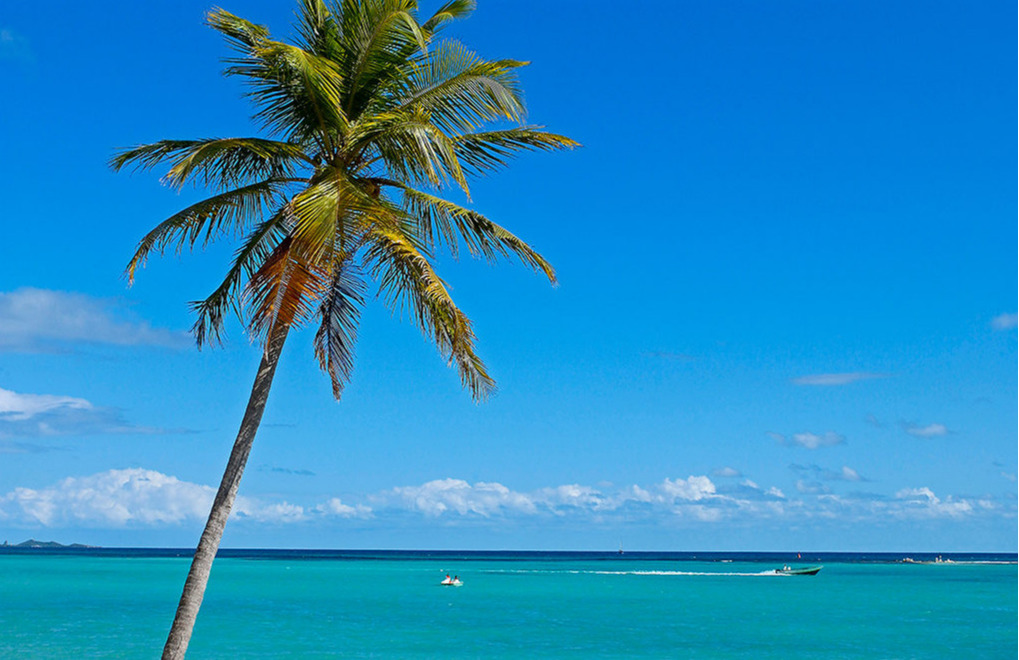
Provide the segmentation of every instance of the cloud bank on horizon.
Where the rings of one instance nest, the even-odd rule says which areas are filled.
[[[398,519],[409,515],[450,524],[480,524],[539,518],[607,523],[657,522],[690,525],[754,519],[799,521],[849,515],[859,520],[951,518],[1000,515],[1009,504],[990,497],[938,496],[926,486],[900,488],[892,497],[863,493],[836,495],[826,488],[800,488],[801,498],[786,497],[778,488],[762,488],[747,479],[734,486],[720,486],[702,474],[685,478],[667,479],[646,487],[635,485],[613,488],[566,484],[521,493],[499,483],[467,481],[451,477],[367,494],[352,502],[333,497],[305,504],[240,496],[234,514],[239,525],[318,523],[348,519]],[[64,527],[113,529],[132,528],[164,528],[204,522],[216,490],[212,486],[187,482],[151,469],[114,469],[82,477],[69,477],[42,489],[18,487],[0,496],[0,521],[13,527],[57,529]],[[855,470],[845,467],[825,478],[849,481],[861,481]],[[813,466],[802,470],[828,472]]]

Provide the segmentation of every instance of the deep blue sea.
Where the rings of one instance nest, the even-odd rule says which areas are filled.
[[[901,564],[902,555],[736,553],[623,553],[443,552],[232,550],[219,553],[189,652],[189,658],[867,658],[1013,658],[1017,657],[1017,555],[944,555],[953,563]],[[157,658],[160,652],[189,565],[188,551],[143,549],[19,550],[0,548],[0,659]],[[778,576],[772,570],[783,565],[824,565],[817,576]],[[438,583],[447,573],[461,576],[462,587],[443,587]],[[920,561],[934,556],[911,555]]]

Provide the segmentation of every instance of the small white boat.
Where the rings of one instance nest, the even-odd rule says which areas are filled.
[[[447,577],[440,582],[440,586],[462,586],[463,582],[458,578],[451,578],[447,576]]]

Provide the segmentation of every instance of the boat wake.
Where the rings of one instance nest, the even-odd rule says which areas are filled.
[[[723,576],[746,577],[773,577],[778,574],[772,569],[759,572],[720,572],[698,571],[668,571],[660,570],[638,571],[576,571],[583,573],[606,575],[635,575],[658,576]]]
[[[693,571],[655,570],[622,570],[618,571],[600,570],[565,570],[557,571],[553,570],[525,569],[517,569],[513,570],[490,570],[484,572],[491,573],[534,574],[578,574],[601,575],[636,576],[699,576],[722,577],[787,577],[778,573],[773,569],[757,572],[727,572]]]

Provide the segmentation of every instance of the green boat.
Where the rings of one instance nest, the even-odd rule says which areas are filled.
[[[792,568],[787,565],[779,569],[775,569],[775,573],[781,575],[816,575],[824,566],[820,566],[801,568]]]

